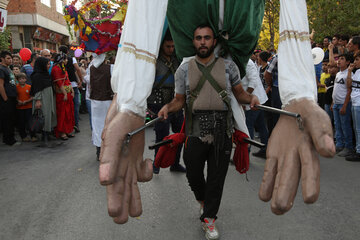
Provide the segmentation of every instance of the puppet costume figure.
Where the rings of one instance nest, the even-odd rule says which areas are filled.
[[[96,150],[97,160],[99,160],[100,151],[101,143],[101,136],[104,126],[105,122],[105,118],[111,103],[113,95],[110,82],[112,65],[106,64],[104,63],[105,57],[104,53],[100,55],[93,54],[94,58],[92,62],[89,67],[90,71],[89,75],[90,81],[91,91],[90,89],[91,108],[92,134],[92,143],[96,146]]]
[[[175,75],[175,98],[159,111],[159,115],[167,119],[168,113],[177,111],[186,105],[186,128],[187,140],[184,151],[185,163],[196,158],[195,146],[201,147],[199,159],[193,163],[187,163],[187,177],[197,200],[205,202],[201,220],[207,239],[216,239],[220,236],[214,224],[219,205],[230,152],[232,127],[239,128],[245,124],[244,113],[239,108],[239,103],[250,103],[250,107],[260,103],[257,98],[245,92],[237,82],[245,75],[245,66],[256,44],[261,27],[264,8],[264,0],[240,1],[236,0],[216,1],[170,0],[167,7],[167,0],[130,0],[126,19],[112,78],[112,87],[116,95],[109,109],[105,122],[99,171],[100,183],[107,186],[108,212],[116,223],[125,223],[131,217],[139,216],[143,212],[137,182],[149,181],[152,177],[152,163],[148,160],[143,161],[144,132],[135,135],[129,140],[126,134],[143,125],[146,107],[146,99],[150,94],[155,75],[155,62],[159,47],[166,9],[170,30],[175,44],[176,54],[180,59],[196,55],[195,59],[191,59],[180,67]],[[279,46],[279,64],[283,64],[280,59],[284,50],[292,60],[297,60],[302,63],[287,64],[290,78],[280,77],[284,73],[279,65],[279,79],[280,93],[286,110],[302,114],[303,130],[300,130],[295,119],[287,116],[281,116],[269,140],[264,175],[258,196],[265,201],[272,200],[271,209],[276,214],[282,214],[292,208],[298,185],[301,179],[304,202],[309,203],[315,202],[319,193],[319,163],[317,152],[329,158],[335,154],[331,125],[326,113],[316,105],[310,81],[315,82],[309,41],[301,41],[308,33],[308,29],[297,29],[298,25],[307,27],[306,4],[304,0],[283,0],[281,14],[286,30],[306,33],[292,35],[281,42],[284,47]],[[233,61],[207,54],[215,45],[214,34],[222,47],[221,56],[230,56]],[[209,161],[209,178],[205,180],[201,172],[205,160]],[[290,81],[289,85],[301,80],[297,90],[293,87],[288,90],[281,87],[284,81]],[[199,28],[199,23],[208,22],[212,27]],[[215,188],[203,191],[206,183]],[[197,94],[189,94],[197,90],[199,82],[202,86]],[[301,57],[290,55],[305,51]],[[213,127],[206,126],[208,121],[213,121]],[[234,114],[234,124],[232,118],[229,113]],[[243,132],[247,133],[246,126]]]

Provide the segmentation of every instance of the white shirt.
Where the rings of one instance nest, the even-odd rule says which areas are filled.
[[[352,105],[355,106],[360,106],[360,69],[358,69],[352,77],[352,88],[351,97]]]
[[[254,89],[255,90],[251,93],[258,97],[260,104],[264,104],[268,99],[259,75],[258,70],[255,64],[252,60],[249,59],[249,60],[246,67],[246,74],[244,78],[241,81],[242,87],[244,88],[245,92],[249,87]],[[249,105],[246,105],[246,110],[250,109]]]
[[[347,92],[347,87],[346,85],[347,81],[348,69],[343,70],[345,71],[341,71],[337,73],[335,80],[334,86],[333,95],[332,94],[334,104],[344,104]]]
[[[72,87],[75,88],[73,87],[78,87],[78,86],[77,82],[71,82]],[[73,65],[78,63],[77,62],[77,61],[75,57],[73,57],[72,60]],[[77,70],[75,69],[74,69],[75,71]],[[76,74],[77,76],[77,73]]]

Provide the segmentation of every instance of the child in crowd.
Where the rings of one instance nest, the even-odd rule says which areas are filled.
[[[346,158],[347,161],[360,161],[360,52],[357,52],[354,57],[355,57],[354,63],[349,65],[348,72],[348,85],[351,86],[352,90],[351,95],[352,109],[353,127],[355,132],[356,142],[355,153],[347,157]],[[354,74],[352,74],[354,70],[356,70]]]
[[[329,61],[328,59],[324,59],[324,60],[322,63],[322,73],[321,73],[319,82],[317,82],[318,88],[318,102],[320,107],[324,109],[326,88],[325,83],[325,79],[329,78],[330,76],[330,74],[328,72],[328,65]]]
[[[335,81],[336,75],[338,73],[339,69],[337,65],[337,63],[329,63],[328,66],[328,72],[330,76],[326,79],[325,78],[326,91],[324,99],[324,108],[325,110],[328,114],[331,120],[333,125],[334,125],[334,120],[333,113],[331,110],[331,106],[333,99],[332,100],[333,89]]]
[[[21,73],[20,70],[21,69],[20,65],[15,64],[15,66],[14,64],[12,69],[14,76],[16,76],[16,75]]]
[[[19,132],[23,142],[29,142],[30,140],[33,142],[37,141],[37,138],[35,137],[35,133],[31,132],[30,133],[31,140],[27,135],[26,129],[30,130],[30,122],[32,115],[32,102],[33,98],[30,95],[31,86],[27,84],[26,83],[27,79],[26,74],[22,73],[20,73],[16,75],[17,82],[18,81],[19,82],[16,87],[17,89],[17,114],[18,118]]]
[[[351,104],[350,100],[351,88],[347,83],[348,69],[349,64],[353,61],[353,56],[349,54],[343,54],[339,56],[338,65],[340,70],[336,75],[333,93],[333,109],[335,129],[336,143],[336,151],[338,152],[338,156],[345,157],[350,156],[353,152],[353,136],[351,124]]]

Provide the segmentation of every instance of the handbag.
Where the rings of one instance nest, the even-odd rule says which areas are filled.
[[[45,122],[44,116],[42,110],[40,109],[36,109],[34,112],[30,121],[30,131],[36,133],[41,132],[43,129]]]

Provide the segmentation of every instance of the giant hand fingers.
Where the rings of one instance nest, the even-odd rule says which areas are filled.
[[[302,191],[303,199],[305,203],[314,203],[318,198],[320,190],[320,164],[318,156],[315,150],[311,145],[311,140],[308,141],[301,145],[299,150],[300,154],[301,164],[301,173]]]

